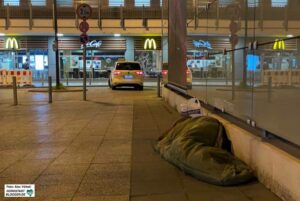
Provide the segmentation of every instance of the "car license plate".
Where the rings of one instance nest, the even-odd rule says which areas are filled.
[[[133,79],[133,76],[131,75],[125,75],[124,78],[127,79]]]

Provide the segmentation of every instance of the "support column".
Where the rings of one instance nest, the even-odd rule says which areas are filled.
[[[163,43],[163,51],[162,49],[163,53],[163,63],[168,63],[168,38],[167,37],[163,37],[162,41]]]
[[[54,38],[55,37],[49,37],[48,40],[48,68],[49,74],[48,72],[49,76],[51,76],[55,81],[56,77],[56,70],[55,55],[55,51],[53,50]]]
[[[132,37],[127,37],[126,40],[126,45],[125,60],[128,61],[134,61],[134,38]]]
[[[168,38],[168,52],[169,58],[168,81],[172,84],[180,88],[187,89],[186,82],[186,45],[187,29],[186,25],[187,15],[187,1],[179,0],[169,0],[169,7]]]

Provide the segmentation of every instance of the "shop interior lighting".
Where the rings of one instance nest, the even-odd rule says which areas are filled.
[[[114,34],[114,37],[120,37],[122,35],[120,34]]]
[[[57,36],[60,37],[64,36],[64,34],[62,33],[57,33]]]
[[[292,34],[290,34],[286,36],[286,37],[290,38],[294,36]]]
[[[5,33],[0,33],[0,36],[5,36]]]

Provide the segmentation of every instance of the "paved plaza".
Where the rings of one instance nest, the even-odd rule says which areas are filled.
[[[82,93],[78,92],[53,94],[53,104],[49,105],[47,101],[47,93],[30,93],[25,89],[19,90],[19,106],[13,106],[12,89],[0,89],[0,200],[72,201],[210,201],[279,201],[280,199],[255,180],[249,184],[236,187],[220,187],[204,183],[184,174],[179,170],[162,159],[153,149],[153,145],[158,136],[180,117],[177,112],[171,108],[161,99],[156,97],[155,88],[146,87],[144,91],[124,90],[111,91],[107,88],[88,88],[88,101],[82,101]],[[36,197],[31,199],[19,198],[3,198],[4,184],[35,184],[36,192]]]

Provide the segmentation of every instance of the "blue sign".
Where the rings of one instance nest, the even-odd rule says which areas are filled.
[[[260,63],[259,56],[250,54],[248,54],[247,57],[247,70],[250,71],[256,71],[254,70],[258,69]]]
[[[212,49],[212,47],[210,43],[211,42],[200,40],[193,40],[193,45],[197,48],[203,48]]]

